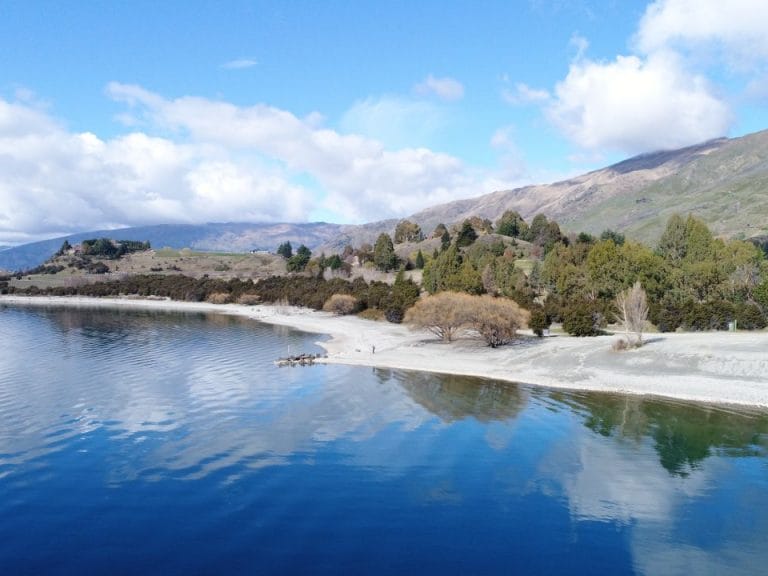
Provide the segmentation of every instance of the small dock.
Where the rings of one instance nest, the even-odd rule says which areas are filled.
[[[289,366],[309,366],[314,365],[316,360],[322,358],[327,358],[327,355],[315,354],[299,354],[301,355],[290,356],[276,360],[275,364],[280,367]]]

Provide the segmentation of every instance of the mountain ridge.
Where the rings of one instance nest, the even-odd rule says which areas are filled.
[[[603,168],[557,182],[496,191],[427,208],[403,218],[419,224],[425,234],[430,234],[439,222],[451,226],[475,215],[495,221],[507,210],[515,210],[528,220],[539,212],[557,221],[565,231],[598,233],[610,227],[632,238],[651,243],[658,238],[668,218],[675,213],[691,213],[705,221],[716,235],[745,238],[768,234],[768,129],[736,138],[720,138],[679,149],[641,154]],[[117,239],[150,241],[154,247],[190,248],[213,251],[273,250],[284,241],[306,245],[318,253],[339,251],[347,244],[372,243],[380,232],[393,232],[398,219],[389,219],[358,225],[321,223],[212,223],[201,225],[161,225],[86,232],[0,250],[0,269],[17,270],[37,265],[54,253],[65,239],[72,243],[95,237],[106,236]]]

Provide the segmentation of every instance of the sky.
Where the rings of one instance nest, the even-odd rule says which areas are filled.
[[[553,182],[642,153],[685,146],[721,136],[733,137],[768,128],[768,3],[763,0],[636,0],[314,1],[81,0],[77,2],[0,0],[0,244],[17,244],[87,230],[164,223],[315,221],[354,223],[403,217],[435,204],[529,184]]]

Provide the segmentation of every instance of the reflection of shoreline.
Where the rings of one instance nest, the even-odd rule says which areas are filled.
[[[163,311],[208,312],[237,315],[268,323],[331,336],[320,343],[330,354],[326,362],[480,377],[559,388],[648,395],[711,403],[768,407],[768,332],[661,334],[641,349],[622,353],[611,352],[614,337],[580,338],[561,337],[523,340],[513,345],[492,350],[474,341],[462,341],[449,345],[442,344],[426,333],[410,331],[406,326],[364,320],[354,317],[335,317],[328,314],[293,307],[222,305],[161,300],[109,299],[74,297],[35,297],[1,296],[0,304],[126,308]]]

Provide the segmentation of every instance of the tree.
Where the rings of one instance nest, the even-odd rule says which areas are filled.
[[[451,342],[458,332],[466,327],[470,320],[466,313],[468,300],[472,297],[468,295],[452,292],[443,292],[422,299],[406,312],[405,321],[416,327],[426,329],[445,342]]]
[[[415,268],[419,269],[423,269],[425,265],[425,259],[421,249],[419,249],[416,256],[415,261]]]
[[[387,320],[394,323],[398,323],[402,322],[405,312],[417,302],[419,298],[420,292],[419,286],[410,278],[406,279],[404,271],[400,270],[396,276],[389,298],[385,302],[385,316]]]
[[[297,250],[295,254],[287,260],[287,268],[289,272],[299,272],[305,269],[311,258],[311,252],[307,247],[302,244]]]
[[[442,292],[434,296],[429,296],[418,301],[406,314],[406,322],[420,328],[427,329],[445,342],[451,342],[460,331],[471,327],[479,333],[490,347],[495,347],[505,344],[515,337],[519,329],[527,324],[530,314],[511,299],[495,298],[489,295],[477,296],[453,292]]]
[[[277,249],[276,253],[281,256],[286,260],[290,259],[293,255],[292,246],[289,240],[280,244]]]
[[[629,345],[638,347],[642,345],[642,336],[648,316],[649,311],[646,294],[639,282],[635,282],[632,288],[629,288],[619,293],[616,297],[615,303],[617,310],[618,319],[623,323],[627,339]],[[634,343],[632,340],[630,334],[634,334]]]
[[[373,250],[373,261],[377,268],[382,271],[387,272],[393,269],[397,266],[398,259],[394,251],[394,246],[391,238],[387,233],[382,233],[378,237]]]
[[[445,229],[442,233],[440,237],[441,243],[441,250],[446,251],[451,244],[451,237],[447,229]]]
[[[431,236],[431,238],[442,238],[443,234],[448,231],[446,225],[442,223],[439,223],[435,228]]]
[[[624,245],[625,239],[625,235],[611,229],[607,229],[602,232],[600,236],[600,240],[612,240],[618,246]]]
[[[521,237],[526,235],[528,231],[528,225],[518,212],[509,210],[504,212],[495,225],[497,233],[503,235],[515,238]]]
[[[477,233],[469,220],[464,220],[461,228],[457,235],[456,242],[457,246],[460,248],[469,246],[474,243],[477,238]]]
[[[332,270],[337,270],[342,267],[343,263],[341,258],[338,254],[334,254],[326,259],[325,264]]]
[[[408,220],[401,220],[396,227],[393,240],[395,244],[400,244],[406,242],[420,242],[423,238],[423,234],[419,225]]]
[[[503,345],[515,338],[519,329],[525,327],[531,315],[515,302],[505,298],[497,298],[487,295],[472,298],[466,311],[470,319],[471,325],[483,338],[488,345],[493,348]]]
[[[61,256],[65,254],[70,251],[72,247],[68,240],[65,239],[62,244],[60,248],[56,253],[55,255],[57,256]]]

